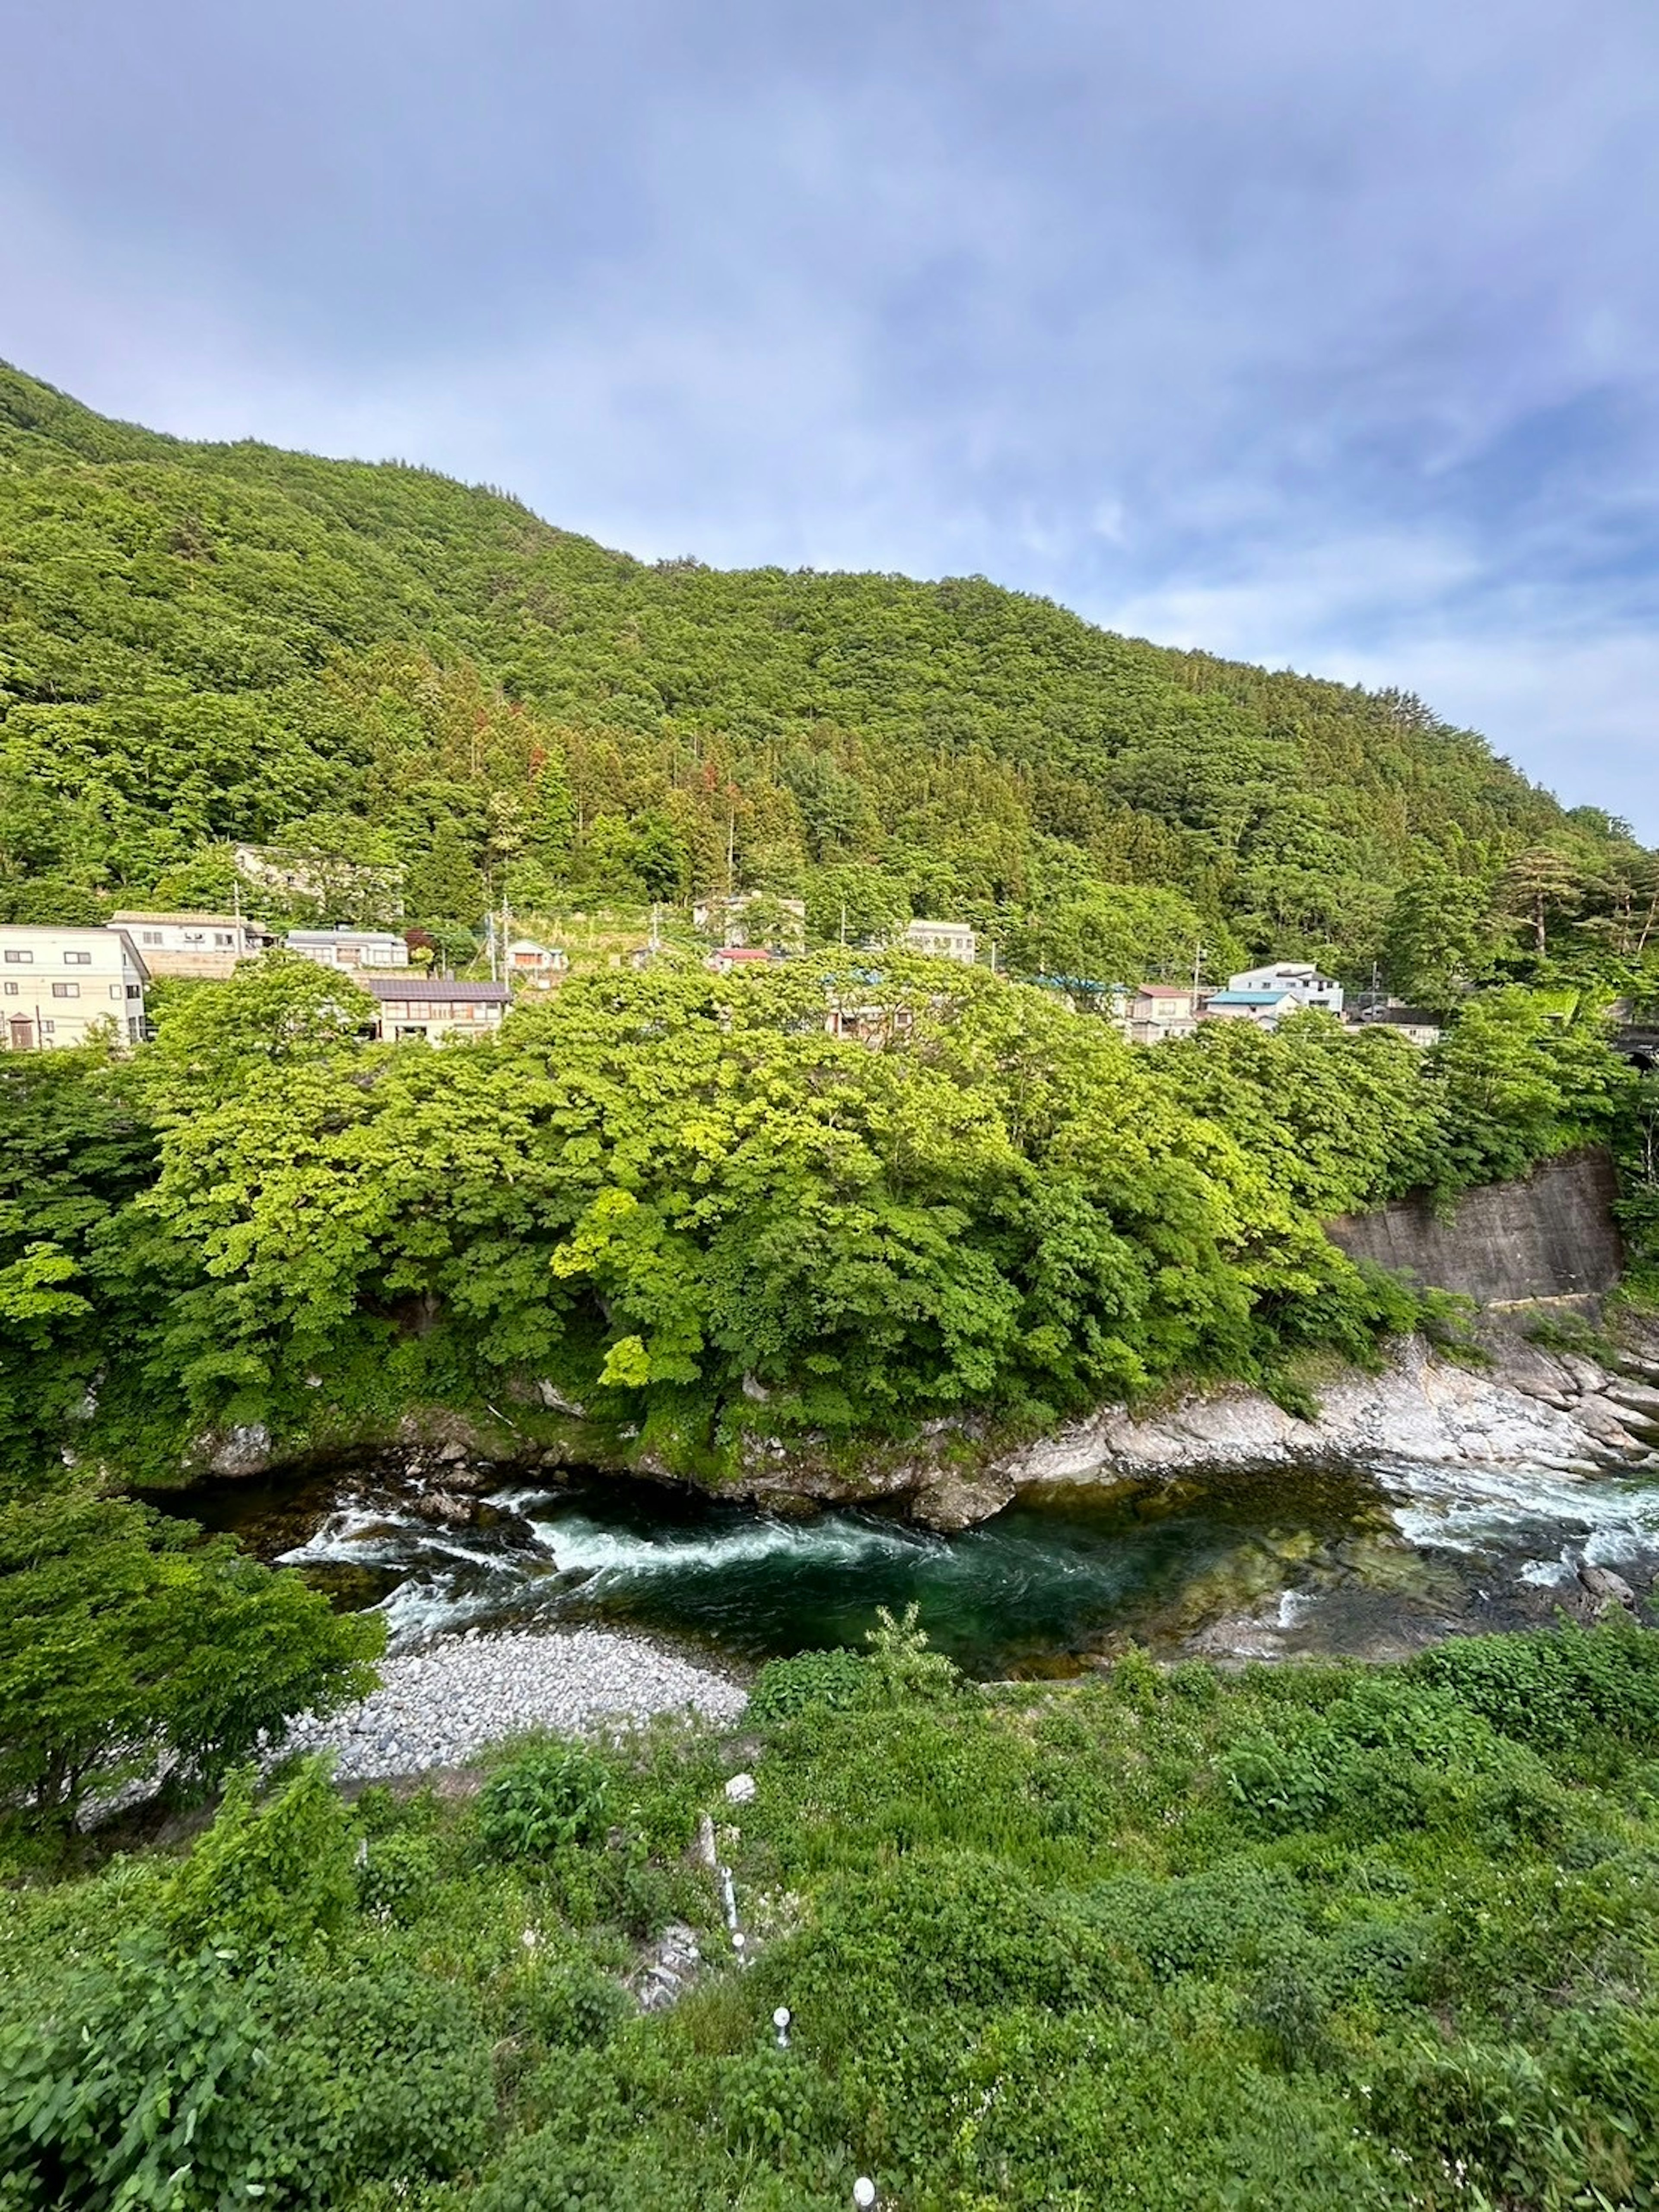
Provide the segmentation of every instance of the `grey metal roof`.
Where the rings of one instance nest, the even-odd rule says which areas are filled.
[[[376,1000],[392,1004],[414,1000],[453,1003],[510,1003],[510,987],[502,983],[463,981],[440,976],[410,975],[390,976],[365,972],[353,978]]]

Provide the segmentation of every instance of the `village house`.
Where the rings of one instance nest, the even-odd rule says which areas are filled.
[[[1344,1005],[1343,987],[1335,980],[1322,975],[1314,963],[1301,962],[1280,962],[1237,973],[1229,978],[1229,991],[1233,994],[1274,991],[1291,994],[1298,1007],[1317,1007],[1340,1017]]]
[[[1197,994],[1191,987],[1151,982],[1139,987],[1127,1009],[1126,1033],[1132,1042],[1153,1044],[1171,1037],[1192,1035],[1197,1024]]]
[[[1301,1002],[1290,991],[1273,989],[1231,989],[1206,994],[1200,1000],[1199,1017],[1201,1021],[1243,1020],[1252,1022],[1271,1033],[1285,1016],[1301,1011]]]
[[[976,935],[970,924],[924,918],[915,918],[907,925],[900,941],[905,950],[934,957],[955,961],[965,964],[974,964],[976,959]]]
[[[69,1048],[108,1034],[126,1045],[143,1042],[146,1035],[145,988],[151,977],[145,962],[126,930],[110,927],[64,927],[0,925],[0,1045],[12,1052]]]
[[[535,989],[551,989],[569,967],[568,955],[563,949],[549,947],[527,939],[517,939],[506,947],[505,965],[508,979],[524,981]]]
[[[738,969],[766,966],[773,961],[774,956],[768,948],[728,945],[720,948],[707,957],[704,965],[716,973],[728,974]]]
[[[762,939],[798,951],[805,945],[805,902],[751,890],[725,895],[712,895],[693,904],[693,927],[699,932],[718,936],[725,947],[744,948]],[[763,910],[759,916],[751,914],[757,904]]]
[[[240,878],[274,896],[325,903],[349,902],[356,910],[403,917],[403,889],[406,871],[404,866],[368,864],[283,848],[239,843],[233,848],[233,862]]]
[[[409,948],[404,938],[396,933],[352,929],[342,926],[326,929],[296,929],[289,932],[283,942],[287,950],[318,964],[349,971],[406,969],[410,964]]]
[[[136,944],[151,976],[228,978],[242,961],[258,957],[272,941],[271,933],[260,924],[239,916],[191,911],[163,912],[118,910],[109,927],[125,930]]]
[[[376,1036],[383,1042],[419,1037],[432,1044],[488,1036],[498,1030],[511,1001],[510,986],[497,982],[469,982],[437,975],[394,975],[365,973],[359,981],[377,1004]]]

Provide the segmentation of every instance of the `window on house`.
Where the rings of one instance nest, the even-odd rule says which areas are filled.
[[[4,985],[4,991],[6,995],[15,996],[19,994],[19,984],[15,981],[8,980]]]
[[[123,996],[123,988],[120,984],[112,983],[108,988],[108,994],[111,999],[119,1000]]]
[[[159,946],[163,943],[162,933],[158,930],[147,930],[141,933],[141,942],[146,945]]]
[[[126,998],[130,1000],[141,1000],[143,995],[142,987],[133,983],[129,983],[125,986]]]
[[[92,956],[88,951],[66,950],[63,956],[64,963],[70,965],[90,965]]]
[[[8,949],[4,953],[4,960],[7,964],[33,964],[33,954],[31,950]]]
[[[219,946],[230,946],[234,941],[232,935],[228,933],[214,933],[214,943]]]
[[[76,998],[81,994],[79,982],[62,981],[54,981],[52,986],[53,998],[64,1000]]]
[[[50,1018],[42,1019],[40,1026],[43,1035],[55,1035],[55,1021]]]

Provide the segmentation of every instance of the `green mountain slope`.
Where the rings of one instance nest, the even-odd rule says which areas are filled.
[[[1032,966],[1113,955],[1114,939],[1044,940],[1041,921],[1131,883],[1165,894],[1115,911],[1152,967],[1200,930],[1219,948],[1319,951],[1357,970],[1378,956],[1398,885],[1436,860],[1488,886],[1528,848],[1562,851],[1589,907],[1639,866],[1635,847],[1595,809],[1568,814],[1469,733],[1447,728],[1417,702],[1115,637],[1048,603],[972,579],[926,585],[889,575],[712,571],[690,560],[647,565],[545,525],[510,498],[406,465],[324,461],[256,445],[196,446],[105,420],[22,374],[0,368],[0,897],[12,914],[69,910],[79,896],[208,896],[225,872],[224,841],[242,839],[409,865],[411,918],[476,921],[485,872],[529,907],[574,895],[676,896],[738,881],[851,907],[855,927],[890,908],[965,913],[1018,945],[1024,925]]]

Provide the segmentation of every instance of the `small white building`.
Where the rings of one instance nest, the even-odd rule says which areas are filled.
[[[361,985],[376,1002],[378,1011],[375,1034],[382,1042],[418,1037],[434,1044],[492,1035],[499,1028],[511,1002],[510,986],[497,982],[468,982],[441,976],[365,974]]]
[[[351,971],[407,969],[410,964],[409,949],[404,939],[396,933],[352,929],[342,926],[328,929],[298,929],[290,931],[283,941],[288,951],[321,965]]]
[[[529,939],[517,939],[506,946],[505,961],[509,977],[522,977],[544,985],[569,969],[568,955],[563,949],[545,946]]]
[[[1340,982],[1322,975],[1313,963],[1280,961],[1231,975],[1228,987],[1231,993],[1255,993],[1273,991],[1291,994],[1298,1007],[1318,1007],[1340,1017],[1343,1012],[1344,994]]]
[[[145,991],[150,971],[126,930],[108,927],[69,927],[0,925],[0,1047],[12,1052],[69,1048],[111,1034],[124,1045],[142,1042],[146,1036]]]
[[[900,940],[903,947],[910,951],[971,965],[976,961],[976,935],[972,927],[966,923],[917,917],[908,924]]]
[[[272,940],[270,933],[261,925],[240,916],[198,912],[157,912],[121,909],[113,915],[110,927],[125,930],[136,944],[151,975],[228,978],[241,961],[258,957]]]

